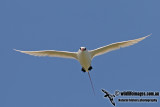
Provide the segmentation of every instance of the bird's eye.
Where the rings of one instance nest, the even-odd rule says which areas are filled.
[[[83,49],[86,50],[86,49],[87,48]]]
[[[81,51],[81,48],[80,49]]]

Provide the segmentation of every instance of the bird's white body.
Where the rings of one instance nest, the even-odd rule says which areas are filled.
[[[78,60],[83,68],[87,71],[85,72],[88,72],[88,69],[91,65],[91,54],[87,51],[89,50],[83,51],[79,50],[77,55],[78,59]]]

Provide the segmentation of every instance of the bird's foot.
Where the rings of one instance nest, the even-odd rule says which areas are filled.
[[[93,69],[91,65],[88,69],[89,71]]]
[[[82,67],[81,71],[86,72],[84,68]]]

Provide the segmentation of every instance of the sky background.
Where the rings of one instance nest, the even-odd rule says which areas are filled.
[[[115,90],[124,91],[130,90],[135,91],[160,91],[159,79],[160,73],[160,47],[159,39],[160,39],[160,0],[0,0],[0,81],[0,107],[83,107],[113,107],[108,99],[103,98],[104,94],[100,91],[103,88],[113,94],[114,94]],[[152,36],[133,46],[110,52],[106,54],[95,58],[92,62],[93,69],[90,73],[95,89],[96,96],[93,94],[88,76],[88,74],[81,71],[81,67],[78,61],[70,59],[43,57],[37,57],[31,56],[14,51],[13,49],[26,50],[51,50],[72,51],[76,52],[81,46],[85,46],[89,50],[104,46],[111,43],[134,39],[148,35],[152,32]],[[118,98],[127,98],[125,97],[116,97],[115,101],[118,107],[143,107],[156,107],[160,106],[160,103],[123,103],[117,102]],[[154,97],[146,97],[149,98],[156,98]]]

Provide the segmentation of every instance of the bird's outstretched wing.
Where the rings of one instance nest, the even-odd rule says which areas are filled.
[[[140,38],[132,40],[119,42],[110,44],[106,46],[101,47],[93,50],[89,51],[91,54],[91,58],[95,57],[96,56],[101,55],[108,52],[119,49],[120,48],[126,47],[137,43],[141,41],[147,37],[151,35],[150,33],[150,35]]]
[[[43,56],[56,57],[69,58],[77,59],[77,53],[76,52],[72,52],[62,51],[50,50],[36,51],[24,51],[13,49],[16,51],[27,54],[35,56]]]

